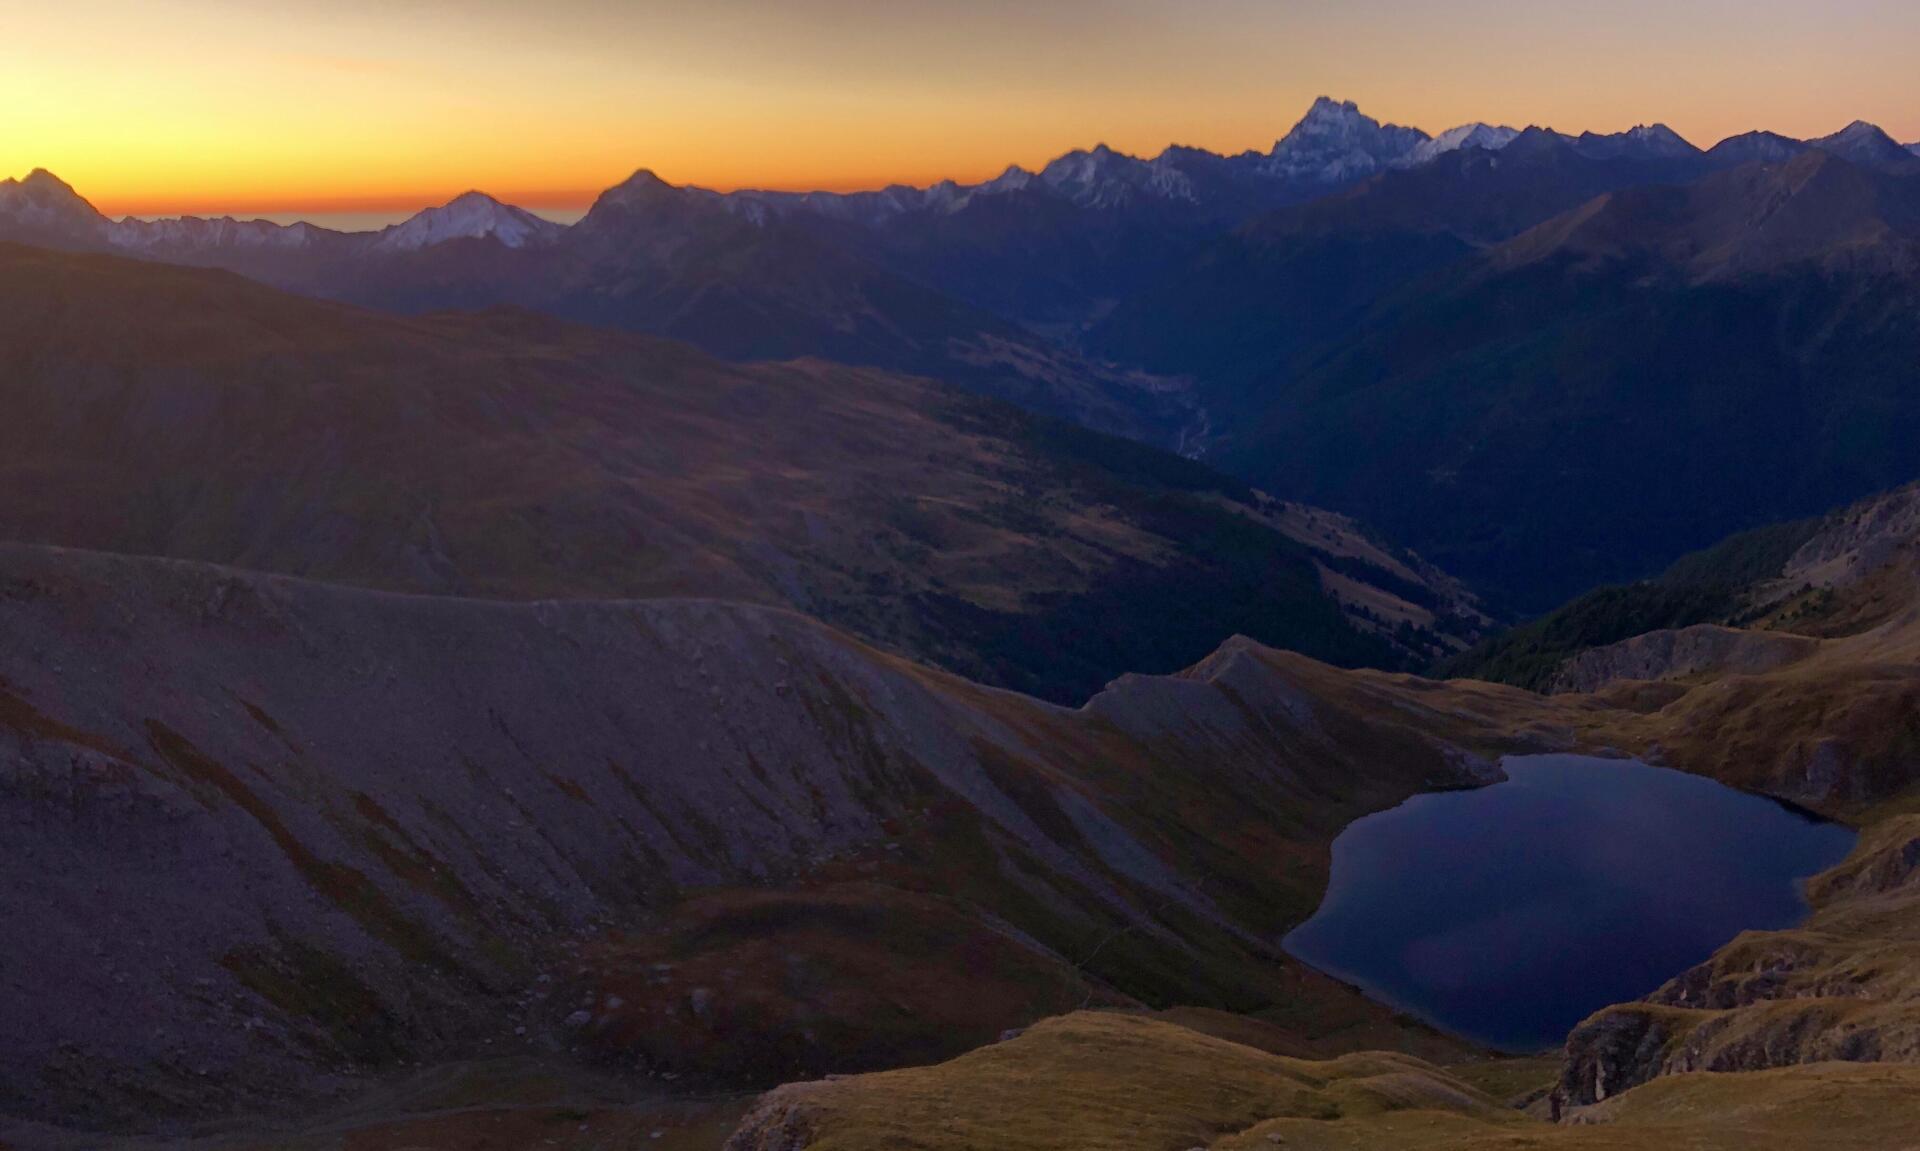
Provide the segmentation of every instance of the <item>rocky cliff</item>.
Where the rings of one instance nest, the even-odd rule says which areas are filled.
[[[1813,881],[1808,891],[1816,909],[1809,922],[1794,930],[1744,934],[1703,964],[1676,977],[1642,1002],[1608,1008],[1581,1024],[1568,1038],[1566,1062],[1554,1103],[1564,1115],[1603,1101],[1657,1077],[1695,1071],[1747,1071],[1826,1062],[1920,1062],[1920,906],[1920,817],[1905,815],[1876,824],[1847,861]]]
[[[1657,681],[1726,674],[1752,675],[1771,671],[1811,655],[1819,646],[1817,640],[1801,636],[1702,625],[1681,629],[1656,631],[1621,642],[1584,651],[1566,661],[1555,676],[1549,690],[1556,693],[1592,693],[1622,681]]]

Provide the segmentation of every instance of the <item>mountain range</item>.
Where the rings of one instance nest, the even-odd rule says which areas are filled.
[[[1177,146],[1146,160],[1099,147],[979,184],[845,194],[708,191],[671,185],[644,171],[602,194],[580,222],[563,228],[473,192],[377,234],[227,220],[109,221],[46,172],[0,186],[0,237],[231,270],[297,292],[407,313],[510,305],[595,325],[681,338],[729,360],[816,358],[932,377],[1051,416],[1193,455],[1271,494],[1354,516],[1470,580],[1503,613],[1540,611],[1595,583],[1647,575],[1685,551],[1778,514],[1805,514],[1909,478],[1911,401],[1884,386],[1920,348],[1902,305],[1913,284],[1906,251],[1918,158],[1867,123],[1809,142],[1755,132],[1702,151],[1659,124],[1608,136],[1470,125],[1435,136],[1375,121],[1351,105],[1323,99],[1267,152],[1225,156]],[[1672,474],[1729,474],[1716,452],[1776,455],[1763,483],[1731,491],[1689,482],[1651,525],[1638,512]],[[1803,420],[1824,421],[1843,448],[1807,454],[1781,440]],[[1578,362],[1536,359],[1546,330],[1585,333]],[[1722,402],[1757,369],[1770,398],[1760,403]],[[1638,248],[1599,256],[1602,228],[1624,228]],[[1542,386],[1541,407],[1509,402],[1507,378]],[[1698,195],[1649,198],[1700,181]]]

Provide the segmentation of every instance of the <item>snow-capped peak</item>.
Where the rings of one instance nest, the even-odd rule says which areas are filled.
[[[1650,125],[1638,125],[1626,131],[1614,134],[1584,133],[1572,142],[1579,151],[1591,157],[1605,159],[1671,160],[1699,155],[1698,149],[1666,125],[1657,123]]]
[[[1883,129],[1869,122],[1857,120],[1838,133],[1810,142],[1813,146],[1838,155],[1854,163],[1877,169],[1905,173],[1917,170],[1913,163],[1914,153],[1891,138]]]
[[[506,247],[517,248],[546,241],[559,233],[561,227],[514,206],[504,204],[483,193],[470,191],[441,206],[425,210],[404,222],[382,230],[373,242],[374,249],[384,251],[418,250],[457,239],[490,237]]]
[[[1689,141],[1662,122],[1649,125],[1639,125],[1627,131],[1627,137],[1645,146],[1670,153],[1690,153],[1698,150]]]
[[[1309,181],[1330,182],[1356,179],[1403,161],[1429,137],[1417,129],[1382,123],[1361,113],[1356,104],[1319,97],[1303,119],[1275,145],[1264,165],[1270,175]]]
[[[35,169],[23,179],[9,178],[0,182],[0,220],[21,228],[56,228],[95,227],[104,225],[105,219],[69,185],[44,169]]]
[[[1908,151],[1916,156],[1920,156],[1920,142],[1916,142],[1905,146]]]
[[[1878,126],[1865,120],[1857,119],[1844,128],[1826,139],[1838,142],[1877,140],[1887,138],[1885,132]]]
[[[1191,178],[1168,162],[1143,160],[1114,150],[1102,143],[1090,151],[1075,151],[1050,162],[1036,177],[1040,183],[1086,207],[1118,207],[1141,198],[1192,201],[1197,198]]]
[[[1520,130],[1506,126],[1496,126],[1475,122],[1450,129],[1416,146],[1404,160],[1409,165],[1424,163],[1448,152],[1474,148],[1493,151],[1504,148],[1520,135]]]
[[[282,225],[259,219],[242,221],[230,216],[216,218],[184,217],[148,220],[128,216],[109,225],[106,234],[109,243],[124,249],[149,250],[194,251],[218,248],[299,248],[309,245],[322,230],[304,222]]]
[[[982,191],[991,192],[1014,192],[1024,190],[1032,185],[1037,178],[1036,174],[1017,165],[1008,167],[1001,175],[981,186]]]

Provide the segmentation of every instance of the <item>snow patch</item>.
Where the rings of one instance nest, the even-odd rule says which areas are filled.
[[[459,239],[492,238],[507,248],[519,248],[548,241],[559,234],[561,226],[542,219],[520,208],[504,204],[485,194],[476,191],[466,193],[439,207],[427,209],[402,223],[383,230],[377,234],[371,246],[376,251],[414,251]]]

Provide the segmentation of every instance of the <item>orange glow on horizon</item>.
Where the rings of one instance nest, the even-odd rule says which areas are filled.
[[[1904,141],[1920,139],[1920,75],[1908,58],[1920,35],[1920,6],[1897,0],[1618,0],[1604,8],[1529,0],[1185,0],[895,0],[548,0],[535,19],[511,0],[67,0],[11,12],[0,46],[0,178],[47,167],[110,215],[410,212],[475,188],[530,209],[577,210],[642,166],[672,182],[712,188],[849,191],[896,183],[975,182],[1097,143],[1148,156],[1175,142],[1225,152],[1268,148],[1321,93],[1351,99],[1376,118],[1438,131],[1470,120],[1609,132],[1660,119],[1702,146],[1754,127],[1813,137],[1866,117]]]

